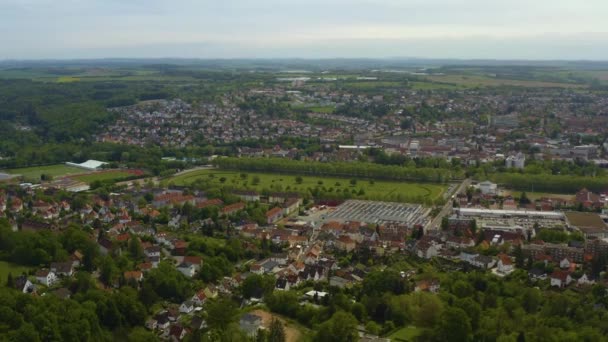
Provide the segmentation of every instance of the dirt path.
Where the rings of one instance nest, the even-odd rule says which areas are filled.
[[[262,318],[263,326],[268,329],[272,321],[273,317],[276,318],[284,324],[286,337],[286,342],[296,342],[300,340],[301,334],[299,330],[292,326],[287,322],[283,319],[263,310],[258,309],[251,312],[251,313],[256,315]]]

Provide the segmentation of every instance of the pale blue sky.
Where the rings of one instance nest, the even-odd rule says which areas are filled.
[[[608,0],[214,0],[0,0],[0,59],[136,57],[241,58],[299,57],[306,58],[357,57],[398,57],[526,59],[585,59],[608,60]]]

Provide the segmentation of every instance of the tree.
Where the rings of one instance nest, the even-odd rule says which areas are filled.
[[[357,325],[358,323],[355,317],[350,314],[343,311],[338,311],[327,321],[321,324],[317,333],[315,336],[314,340],[320,342],[349,342],[358,341],[359,337],[357,331]]]
[[[9,288],[13,288],[15,285],[13,277],[12,272],[9,272],[7,278],[6,286]]]
[[[226,329],[235,319],[237,314],[237,309],[236,304],[231,300],[223,298],[211,301],[207,306],[207,322],[210,328],[222,331]]]
[[[523,268],[525,263],[525,257],[522,250],[521,245],[517,245],[514,250],[515,260],[516,266],[519,268]]]
[[[118,270],[115,264],[113,259],[109,256],[104,256],[106,257],[101,258],[99,268],[100,274],[100,278],[104,283],[111,286],[118,276]]]
[[[474,219],[471,221],[470,228],[472,234],[476,234],[477,228],[477,224],[476,219]]]
[[[267,341],[270,342],[285,342],[286,338],[285,330],[282,322],[275,318],[273,318],[269,328],[268,338]]]
[[[140,260],[144,258],[144,251],[140,241],[138,237],[132,235],[130,238],[128,247],[129,253],[132,258],[136,260]]]
[[[530,203],[531,203],[529,198],[527,196],[526,192],[522,192],[520,197],[519,202],[520,206],[524,206]]]
[[[381,329],[379,325],[375,322],[370,320],[365,326],[365,330],[371,334],[375,335],[379,335],[381,331]]]
[[[296,183],[298,184],[302,184],[303,180],[303,179],[301,176],[297,176],[295,179]]]
[[[150,342],[159,341],[158,337],[151,331],[149,331],[142,327],[135,327],[129,334],[127,338],[127,342],[145,342],[152,341]]]
[[[441,340],[446,341],[465,342],[470,340],[472,331],[470,320],[465,311],[459,308],[454,307],[450,307],[442,314],[438,333]]]
[[[527,313],[532,314],[536,313],[542,302],[541,294],[539,290],[532,288],[528,288],[523,291],[521,302],[524,309]]]
[[[265,295],[271,293],[274,288],[275,282],[274,276],[260,275],[255,274],[246,278],[243,282],[241,289],[242,294],[245,298],[249,298],[260,295]]]

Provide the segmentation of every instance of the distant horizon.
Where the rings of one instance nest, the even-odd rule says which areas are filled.
[[[437,64],[443,62],[470,63],[492,63],[523,64],[527,63],[536,64],[559,63],[608,63],[608,58],[602,59],[578,59],[556,58],[552,59],[498,58],[464,58],[420,57],[360,57],[339,56],[335,57],[100,57],[80,58],[76,57],[72,58],[68,57],[58,58],[18,58],[0,59],[0,64],[11,63],[47,63],[58,62],[62,63],[79,62],[150,62],[159,61],[192,62],[222,61],[229,62],[247,61],[256,62],[280,62],[299,61],[303,62],[346,61],[411,62],[429,62]]]
[[[604,19],[608,10],[608,2],[601,0],[578,2],[567,0],[512,0],[508,2],[495,2],[484,0],[293,0],[261,0],[257,1],[235,0],[214,1],[204,0],[86,0],[2,0],[0,4],[0,30],[11,33],[0,35],[0,60],[97,59],[112,56],[120,58],[163,58],[167,56],[213,59],[292,58],[318,59],[345,56],[352,58],[386,58],[390,56],[419,56],[430,59],[566,60],[608,60],[608,22]]]
[[[516,62],[608,62],[608,57],[603,59],[588,59],[580,58],[576,59],[560,58],[541,58],[537,59],[529,58],[476,58],[438,57],[400,57],[396,56],[376,57],[358,57],[346,56],[324,57],[283,57],[279,56],[275,57],[180,57],[176,56],[166,57],[131,57],[110,56],[106,57],[88,57],[84,58],[74,57],[48,58],[14,58],[0,59],[0,62],[30,62],[63,61],[67,62],[72,61],[136,61],[165,60],[190,61],[271,61],[282,61],[296,60],[307,61],[340,60],[369,60],[388,61],[392,60],[397,61],[463,61]]]

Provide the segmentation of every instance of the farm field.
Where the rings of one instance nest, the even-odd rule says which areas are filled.
[[[311,189],[319,187],[324,187],[328,190],[339,192],[346,190],[352,192],[354,189],[356,193],[363,189],[364,195],[357,198],[374,200],[404,202],[418,200],[418,202],[440,199],[446,188],[444,185],[425,183],[402,182],[359,179],[355,185],[351,184],[351,178],[327,177],[303,175],[300,183],[296,182],[297,175],[244,172],[215,169],[205,169],[185,173],[171,178],[166,181],[177,185],[187,185],[201,179],[206,180],[213,186],[230,186],[236,189],[249,189],[259,191],[267,190],[272,191],[290,191],[306,193]],[[258,179],[257,184],[253,179]],[[244,179],[241,174],[246,175]]]
[[[583,86],[581,85],[566,83],[548,82],[534,81],[518,80],[491,78],[482,76],[449,75],[427,76],[426,79],[436,82],[441,82],[472,87],[477,86],[510,86],[533,87],[550,87],[573,88],[579,88]]]
[[[0,261],[0,284],[5,285],[9,273],[11,273],[13,277],[16,277],[20,275],[24,272],[28,273],[29,269],[29,268],[11,263],[3,261]]]
[[[53,165],[33,167],[15,169],[1,170],[4,172],[11,174],[18,174],[22,175],[25,179],[40,179],[41,174],[46,174],[54,177],[61,176],[77,174],[86,173],[87,171],[83,169],[62,164],[56,164],[58,165]]]
[[[462,85],[458,85],[445,83],[425,82],[421,82],[415,81],[409,83],[412,89],[419,90],[427,90],[446,89],[453,90],[466,88],[466,86]]]

